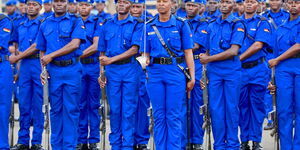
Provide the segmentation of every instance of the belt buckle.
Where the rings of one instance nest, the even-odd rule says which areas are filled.
[[[165,57],[161,57],[160,60],[160,64],[166,64],[167,60],[166,62],[167,59]]]

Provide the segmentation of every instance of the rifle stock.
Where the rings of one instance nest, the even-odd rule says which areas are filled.
[[[46,150],[50,150],[50,121],[49,104],[49,97],[48,80],[49,76],[45,66],[43,66],[42,69],[42,76],[44,76],[44,80],[45,82],[43,86],[43,112],[45,116],[45,121],[44,128],[46,133],[45,142],[46,147],[45,145]]]
[[[14,144],[14,120],[15,122],[14,115],[14,110],[15,112],[14,108],[14,104],[15,94],[13,89],[12,93],[11,108],[10,116],[9,120],[10,126],[10,135],[9,133],[10,141],[10,146],[12,147]],[[14,70],[13,64],[12,66],[12,70]],[[15,80],[13,83],[15,84]]]
[[[99,112],[101,116],[101,122],[100,127],[101,135],[101,139],[100,141],[101,149],[105,150],[103,149],[105,149],[106,131],[106,120],[107,118],[106,113],[107,115],[106,110],[107,108],[106,103],[107,99],[106,92],[106,87],[102,87],[104,88],[101,88],[101,98]],[[100,79],[101,81],[105,81],[106,83],[106,78],[105,73],[104,66],[100,66],[100,72],[101,70]]]
[[[272,93],[272,101],[273,109],[268,115],[268,116],[272,121],[273,119],[274,127],[271,132],[270,134],[273,138],[274,136],[274,150],[278,150],[280,149],[279,142],[278,124],[277,112],[276,91],[274,92],[276,93]],[[272,68],[271,83],[272,85],[276,86],[275,79],[275,67]]]
[[[150,147],[150,150],[155,150],[154,137],[154,133],[153,129],[154,127],[154,123],[153,112],[151,104],[149,109],[148,107],[147,113],[147,117],[148,115],[150,122],[149,127],[148,131],[149,129],[150,137],[149,143]]]

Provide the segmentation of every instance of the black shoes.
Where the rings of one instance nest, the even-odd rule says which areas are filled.
[[[250,145],[249,147],[248,142],[242,142],[240,148],[240,150],[250,150]]]
[[[89,150],[88,145],[86,144],[77,144],[76,149],[77,150]]]
[[[261,148],[260,143],[257,142],[253,142],[252,149],[253,150],[262,150],[262,146]]]
[[[29,145],[19,144],[14,145],[13,148],[12,146],[10,150],[30,150]]]
[[[193,150],[203,150],[203,146],[200,144],[193,144]]]
[[[137,144],[139,145],[135,145],[133,149],[136,150],[149,150],[147,148],[147,144]]]
[[[35,144],[31,146],[31,150],[44,150],[41,144]]]
[[[90,143],[89,146],[89,150],[99,150],[98,145],[97,147],[97,143]]]

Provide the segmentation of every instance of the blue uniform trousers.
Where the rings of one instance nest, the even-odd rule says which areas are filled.
[[[100,132],[99,128],[100,124],[100,117],[99,112],[100,102],[100,98],[101,92],[100,87],[98,83],[98,79],[100,70],[99,67],[99,63],[92,63],[90,64],[83,64],[82,86],[80,103],[79,108],[80,106],[80,115],[79,130],[79,134],[78,143],[85,143],[83,144],[92,143],[98,143],[100,140]]]
[[[50,108],[51,131],[51,144],[53,150],[73,150],[76,148],[78,137],[78,125],[80,112],[79,107],[81,86],[82,72],[82,67],[80,63],[76,63],[71,65],[63,67],[57,66],[50,64],[48,66],[48,70],[50,78],[49,79],[49,91],[50,103],[51,109]]]
[[[240,111],[240,128],[241,132],[240,137],[242,142],[253,141],[261,143],[262,133],[262,127],[266,112],[264,105],[264,98],[267,88],[267,84],[268,84],[267,80],[268,76],[267,67],[266,63],[261,63],[254,67],[246,69],[242,69],[242,77],[240,99],[239,105]]]
[[[5,60],[6,61],[0,62],[0,149],[3,150],[9,150],[8,134],[9,132],[9,119],[11,107],[11,102],[13,89],[13,79],[12,70],[9,62]],[[1,55],[0,53],[0,58],[1,56],[3,60],[4,59],[4,55]]]
[[[41,70],[40,59],[26,59],[26,58],[21,61],[20,69],[19,82],[19,87],[20,95],[19,99],[20,121],[20,128],[18,134],[18,143],[21,144],[30,145],[29,140],[30,142],[30,129],[31,119],[33,119],[33,132],[31,142],[33,144],[42,144],[42,137],[44,126],[44,115],[42,111],[43,103],[43,90],[40,78]]]
[[[182,123],[181,121],[183,101],[185,96],[186,83],[184,75],[180,69],[174,64],[170,65],[153,64],[148,67],[148,77],[147,88],[148,92],[152,105],[153,109],[154,123],[154,137],[156,148],[158,150],[179,150],[181,147],[181,143]]]
[[[276,68],[275,80],[277,89],[276,93],[277,99],[277,108],[279,131],[280,142],[280,146],[282,150],[296,150],[300,149],[300,92],[299,94],[300,88],[300,58],[291,58],[284,61],[280,62]],[[295,120],[295,126],[292,125]]]
[[[136,114],[136,120],[135,137],[135,141],[136,145],[139,144],[148,144],[149,138],[150,138],[149,127],[149,118],[147,115],[147,111],[150,106],[150,101],[146,88],[146,75],[145,70],[144,72],[140,66],[140,70],[139,93],[138,104]]]
[[[138,95],[139,75],[138,66],[137,62],[130,63],[121,65],[112,64],[107,66],[106,65],[107,85],[107,92],[108,100],[110,107],[110,122],[111,132],[109,136],[110,143],[112,147],[112,150],[131,150],[133,147],[134,141],[136,109],[137,109]]]

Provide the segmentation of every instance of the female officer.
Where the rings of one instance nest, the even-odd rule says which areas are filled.
[[[300,10],[300,1],[296,0],[288,0],[287,3],[289,7],[290,18],[282,25],[278,28],[275,34],[276,36],[275,55],[274,59],[269,60],[269,64],[270,68],[276,67],[276,85],[277,91],[276,93],[277,99],[278,129],[279,129],[280,145],[281,149],[288,150],[300,150],[300,123],[299,125],[300,117],[300,55],[300,16],[299,18]],[[295,122],[295,129],[293,129],[293,122]]]
[[[152,105],[155,124],[154,129],[154,137],[157,150],[179,150],[181,146],[181,118],[180,120],[182,106],[185,94],[185,90],[189,91],[193,88],[195,81],[193,56],[192,51],[193,46],[190,28],[186,21],[171,15],[172,0],[157,0],[156,6],[159,13],[156,17],[148,22],[146,33],[146,47],[147,65],[148,77],[147,88]],[[184,72],[180,69],[180,65],[184,62],[187,64],[191,78],[186,84]],[[161,36],[161,40],[163,40],[172,53],[175,53],[173,58],[162,45],[158,35],[154,28],[156,27]]]

